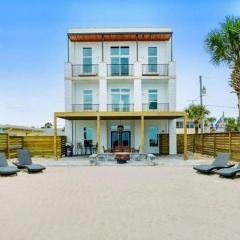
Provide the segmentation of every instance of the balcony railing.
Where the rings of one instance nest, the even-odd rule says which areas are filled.
[[[169,110],[169,105],[168,103],[164,103],[150,102],[151,103],[146,103],[142,104],[142,110],[145,111],[149,111],[164,112],[168,112]]]
[[[168,64],[143,64],[142,67],[142,75],[145,76],[168,76]]]
[[[134,104],[108,104],[107,107],[108,111],[115,112],[128,112],[133,111],[134,107]]]
[[[108,64],[107,66],[107,70],[108,76],[132,76],[133,74],[133,64]]]
[[[72,76],[75,77],[93,76],[97,76],[98,74],[98,65],[96,64],[88,64],[90,65],[82,64],[84,65],[77,64],[73,64],[72,67]]]
[[[99,104],[72,104],[72,108],[73,112],[98,112],[99,110]]]

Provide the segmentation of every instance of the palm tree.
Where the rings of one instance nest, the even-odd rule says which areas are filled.
[[[225,131],[229,132],[230,131],[238,131],[238,127],[237,124],[236,119],[229,117],[231,118],[224,118],[225,126]]]
[[[201,121],[205,119],[207,115],[209,115],[210,112],[207,110],[205,106],[192,104],[184,111],[187,113],[188,117],[188,119],[194,121],[195,129],[195,134],[199,134],[198,133],[199,126]]]
[[[52,123],[50,122],[46,122],[42,128],[52,128]]]
[[[240,121],[240,17],[228,16],[223,23],[220,23],[220,29],[216,29],[210,32],[205,40],[205,44],[207,49],[211,56],[211,60],[213,64],[218,66],[223,63],[229,67],[232,71],[230,81],[229,83],[233,90],[236,94],[238,99],[238,103],[239,119]]]

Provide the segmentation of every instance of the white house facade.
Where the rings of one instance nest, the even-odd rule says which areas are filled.
[[[96,145],[99,153],[106,149],[110,151],[119,146],[134,149],[138,149],[142,152],[149,153],[161,154],[161,134],[169,134],[169,154],[177,154],[176,139],[176,119],[186,115],[182,112],[176,112],[176,64],[172,56],[172,31],[168,28],[93,28],[89,29],[70,29],[67,34],[68,38],[68,60],[65,64],[64,71],[65,95],[65,112],[56,112],[54,117],[66,119],[65,129],[67,137],[67,141],[75,146],[88,144]]]

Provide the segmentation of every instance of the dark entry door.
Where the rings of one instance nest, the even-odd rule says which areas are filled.
[[[112,131],[111,134],[111,145],[112,149],[119,146],[122,147],[126,147],[124,146],[130,147],[131,143],[130,141],[131,141],[130,131],[125,131],[121,132],[117,131]]]

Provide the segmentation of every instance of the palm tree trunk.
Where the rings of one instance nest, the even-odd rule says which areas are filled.
[[[236,62],[234,65],[231,75],[231,78],[230,85],[234,90],[237,95],[238,101],[238,125],[240,121],[240,62]]]
[[[240,94],[237,94],[238,100],[238,125],[240,122]]]
[[[196,121],[194,122],[195,128],[195,134],[198,134],[199,127],[199,123]]]

